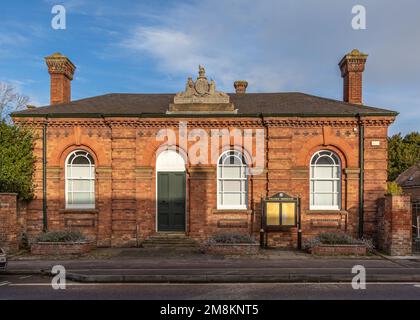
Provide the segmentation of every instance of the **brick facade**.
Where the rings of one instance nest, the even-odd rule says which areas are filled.
[[[387,169],[387,140],[388,126],[395,120],[396,112],[362,106],[362,76],[367,56],[354,49],[341,60],[340,66],[344,82],[344,98],[347,103],[301,94],[247,94],[247,81],[235,81],[237,93],[229,95],[216,90],[214,80],[209,82],[201,65],[196,83],[189,77],[184,91],[174,95],[107,95],[70,103],[70,84],[75,68],[69,59],[58,53],[46,58],[51,80],[51,106],[16,113],[13,118],[18,125],[31,127],[36,135],[34,151],[37,160],[35,174],[35,199],[27,206],[26,231],[31,241],[43,230],[43,128],[46,128],[46,182],[48,229],[53,230],[73,229],[81,231],[99,246],[135,246],[156,233],[157,210],[156,161],[165,141],[157,138],[160,130],[171,129],[178,138],[174,143],[177,150],[186,160],[186,234],[193,239],[202,240],[217,232],[239,232],[254,234],[258,239],[261,226],[261,199],[282,192],[301,199],[302,233],[304,241],[323,231],[342,230],[356,236],[359,229],[359,190],[361,173],[363,172],[364,219],[363,226],[366,236],[375,238],[377,231],[377,201],[386,191]],[[263,172],[248,177],[247,204],[245,210],[217,210],[217,165],[212,159],[217,159],[225,149],[237,149],[245,155],[257,156],[256,146],[261,137],[257,132],[263,132],[262,143],[264,148],[257,150],[264,155]],[[313,154],[321,150],[331,150],[338,156],[341,166],[341,196],[339,210],[310,210],[310,162]],[[87,210],[66,209],[65,196],[65,162],[70,153],[81,149],[90,153],[95,163],[95,208]],[[189,130],[202,129],[211,138],[213,129],[226,130],[231,136],[227,140],[219,139],[219,148],[209,153],[206,165],[191,161],[192,148],[198,140],[211,151],[211,141],[199,138],[181,144],[180,122],[185,123]],[[292,228],[285,231],[269,232],[268,246],[297,247],[297,228]],[[235,131],[252,130],[251,145],[239,146],[231,134]],[[364,128],[363,155],[360,154],[360,128]],[[360,168],[361,155],[364,160],[364,167]]]
[[[262,174],[250,177],[248,210],[217,210],[216,193],[217,186],[216,165],[200,166],[187,164],[187,234],[194,239],[203,239],[216,232],[225,231],[237,231],[259,235],[261,216],[261,198],[282,191],[301,198],[303,239],[307,239],[322,231],[343,230],[357,236],[358,223],[359,161],[359,124],[365,125],[365,166],[364,191],[365,231],[367,236],[375,236],[377,221],[377,201],[386,191],[387,159],[387,129],[393,118],[370,118],[366,119],[348,118],[269,118],[261,120],[250,119],[208,119],[184,118],[167,120],[157,119],[112,118],[106,119],[49,119],[47,133],[47,183],[48,225],[50,230],[75,229],[82,231],[100,246],[134,246],[156,232],[156,174],[155,165],[158,151],[163,142],[155,138],[161,128],[173,128],[177,133],[179,121],[187,122],[189,129],[204,128],[209,134],[212,128],[264,129],[266,133],[265,150],[266,168]],[[323,149],[335,151],[339,156],[342,164],[342,211],[309,211],[309,177],[310,159],[315,152]],[[96,167],[96,210],[65,210],[65,159],[73,150],[88,150],[94,158]],[[34,127],[38,133],[35,145],[35,154],[37,158],[35,177],[36,187],[36,197],[27,207],[27,231],[31,240],[42,231],[42,127],[43,121],[34,118],[29,121],[18,118],[16,122]],[[297,247],[297,229],[282,232],[270,233],[268,241],[270,246]],[[232,138],[228,146],[219,147],[234,147]],[[253,155],[256,150],[244,150]],[[195,143],[189,141],[188,148]]]

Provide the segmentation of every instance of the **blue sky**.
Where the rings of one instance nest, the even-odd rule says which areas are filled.
[[[113,92],[151,93],[180,91],[184,88],[186,77],[196,75],[198,63],[206,66],[208,75],[215,79],[220,90],[233,92],[233,80],[244,79],[250,81],[249,92],[275,92],[298,91],[340,100],[342,96],[342,82],[337,64],[343,55],[356,47],[369,55],[364,78],[364,104],[396,110],[402,114],[391,128],[391,133],[420,130],[420,1],[414,0],[393,1],[389,0],[260,0],[189,0],[185,1],[71,0],[58,1],[52,0],[2,0],[0,15],[0,80],[14,84],[21,92],[29,96],[33,104],[44,105],[49,102],[49,78],[43,57],[58,51],[68,56],[78,67],[72,86],[73,100]],[[53,30],[51,26],[51,8],[57,4],[64,5],[67,11],[67,30]],[[352,6],[363,4],[367,11],[367,29],[355,31],[351,28]]]

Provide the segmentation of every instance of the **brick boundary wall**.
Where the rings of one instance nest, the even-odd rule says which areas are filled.
[[[410,196],[393,196],[389,195],[384,198],[379,199],[378,208],[378,230],[377,243],[378,249],[383,251],[387,254],[394,256],[403,256],[412,254],[412,210]]]
[[[204,248],[205,253],[210,254],[243,255],[251,255],[258,254],[260,249],[260,245],[258,244],[214,244],[216,245],[211,245]]]
[[[316,255],[365,255],[367,254],[367,250],[366,246],[362,245],[320,245],[322,246],[317,246],[311,249],[309,253]]]
[[[84,243],[35,243],[31,245],[31,253],[35,255],[74,255],[85,254],[91,251],[93,247],[92,243],[88,242]]]
[[[19,250],[19,228],[18,223],[17,200],[17,194],[11,193],[0,193],[0,246],[8,252],[15,252]]]

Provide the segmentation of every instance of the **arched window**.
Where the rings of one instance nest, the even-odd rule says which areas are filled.
[[[66,164],[65,180],[66,186],[66,208],[83,209],[90,209],[95,208],[95,165],[92,156],[86,151],[79,150],[73,152],[67,157]]]
[[[218,209],[247,209],[247,193],[248,189],[247,168],[246,162],[242,154],[237,151],[231,150],[223,153],[219,158],[217,174],[218,178],[217,195]]]
[[[339,157],[334,152],[326,150],[322,150],[314,154],[311,160],[310,181],[310,208],[316,210],[318,209],[323,210],[339,210],[341,206],[341,166]]]

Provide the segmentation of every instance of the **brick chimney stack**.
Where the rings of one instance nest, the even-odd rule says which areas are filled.
[[[340,62],[339,65],[343,79],[343,100],[346,102],[356,104],[362,104],[362,87],[363,85],[362,76],[365,69],[365,65],[368,55],[361,53],[359,50],[355,49],[344,56]]]
[[[239,80],[234,82],[234,86],[237,94],[245,94],[248,86],[248,82],[243,80]]]
[[[71,82],[73,78],[76,67],[68,58],[60,53],[54,53],[54,54],[45,58],[48,67],[48,71],[50,75],[50,101],[51,105],[54,105],[63,103],[67,103],[71,101]]]

